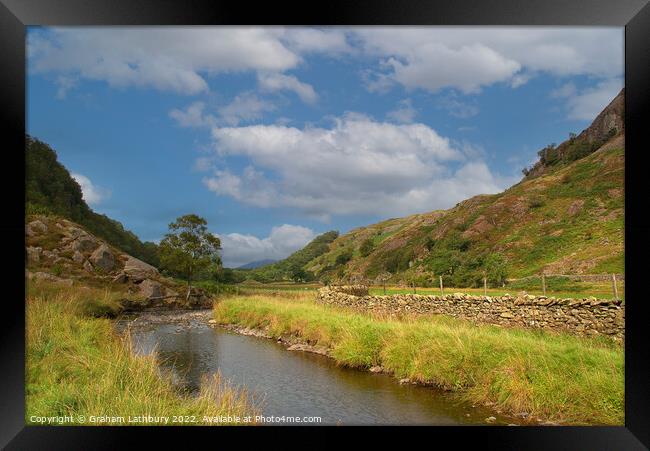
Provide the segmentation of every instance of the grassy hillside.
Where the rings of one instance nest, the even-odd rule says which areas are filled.
[[[399,274],[400,279],[415,279],[422,285],[442,274],[448,284],[458,286],[474,286],[482,283],[483,271],[487,270],[492,284],[505,277],[521,277],[545,271],[557,274],[623,272],[624,143],[622,136],[617,136],[596,152],[572,163],[555,167],[535,178],[523,181],[500,194],[476,196],[446,211],[438,211],[387,221],[353,230],[332,242],[329,251],[308,263],[305,268],[322,277],[349,279],[357,276],[372,279],[383,273]]]
[[[307,264],[324,253],[328,252],[330,248],[330,244],[338,237],[338,231],[330,231],[316,237],[302,249],[295,252],[285,259],[281,261],[268,265],[250,270],[245,270],[239,269],[234,271],[240,279],[249,279],[261,282],[267,282],[292,279],[302,281],[308,281],[314,278],[313,273],[305,271]]]
[[[464,287],[481,286],[484,273],[492,286],[500,285],[507,278],[523,277],[543,272],[558,274],[624,273],[624,160],[623,97],[622,91],[587,129],[558,146],[549,146],[540,152],[540,161],[530,169],[525,169],[526,178],[500,194],[475,196],[446,211],[434,211],[386,221],[355,229],[331,242],[328,251],[308,262],[303,268],[322,280],[361,280],[374,281],[390,275],[392,282],[414,282],[421,286],[436,284],[438,276],[443,276],[446,285]]]
[[[90,232],[125,252],[158,267],[157,245],[151,242],[141,242],[136,235],[124,228],[121,223],[106,216],[94,212],[83,199],[80,186],[71,176],[69,172],[57,159],[56,153],[48,144],[26,135],[25,159],[26,169],[25,187],[26,191],[26,215],[35,214],[57,215],[71,220],[83,226]]]

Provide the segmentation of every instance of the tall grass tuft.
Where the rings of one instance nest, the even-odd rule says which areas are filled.
[[[62,289],[44,285],[30,287],[27,304],[26,424],[35,424],[34,417],[72,416],[78,424],[90,424],[91,417],[168,416],[180,415],[194,417],[197,421],[183,424],[218,424],[208,421],[204,417],[255,416],[258,410],[249,403],[246,391],[234,390],[218,375],[204,382],[200,394],[194,397],[181,395],[175,388],[170,378],[161,374],[155,356],[137,356],[132,352],[128,336],[116,336],[110,319],[94,317],[96,312],[115,307],[117,300],[109,291],[90,289]],[[91,308],[87,303],[94,300]],[[79,421],[80,415],[85,421]]]

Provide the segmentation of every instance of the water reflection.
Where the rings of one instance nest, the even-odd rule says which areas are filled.
[[[157,350],[162,366],[170,370],[185,389],[191,392],[198,391],[203,375],[219,372],[235,386],[246,387],[257,402],[262,401],[261,410],[265,416],[320,416],[324,424],[430,424],[441,425],[464,424],[483,424],[486,417],[497,416],[496,425],[511,422],[485,409],[478,409],[453,402],[448,395],[432,388],[410,385],[400,385],[390,376],[359,371],[337,366],[332,360],[322,356],[303,352],[290,352],[272,340],[237,335],[219,328],[210,328],[203,321],[184,326],[162,322],[130,328],[136,352],[148,354]]]

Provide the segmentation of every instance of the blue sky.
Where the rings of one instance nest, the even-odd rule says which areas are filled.
[[[45,28],[33,27],[28,32],[27,129],[30,134],[50,144],[80,184],[91,208],[118,220],[144,240],[160,240],[175,217],[192,212],[207,218],[211,230],[222,238],[224,264],[234,266],[261,259],[286,257],[321,232],[333,229],[344,231],[384,219],[449,207],[475,194],[499,192],[521,179],[521,169],[535,160],[537,150],[585,128],[623,86],[623,28],[473,27],[247,28],[229,27]]]

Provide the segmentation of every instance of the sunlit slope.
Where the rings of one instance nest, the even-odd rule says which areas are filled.
[[[305,267],[321,278],[336,280],[358,277],[373,279],[382,274],[393,273],[392,280],[423,279],[444,275],[451,283],[466,286],[481,282],[487,259],[497,254],[505,266],[508,277],[520,277],[545,272],[555,274],[623,273],[624,203],[624,91],[620,92],[587,129],[557,146],[550,146],[540,151],[540,161],[530,168],[521,182],[499,194],[474,196],[445,211],[434,211],[386,221],[353,230],[339,237],[329,245],[329,251],[309,262]]]

